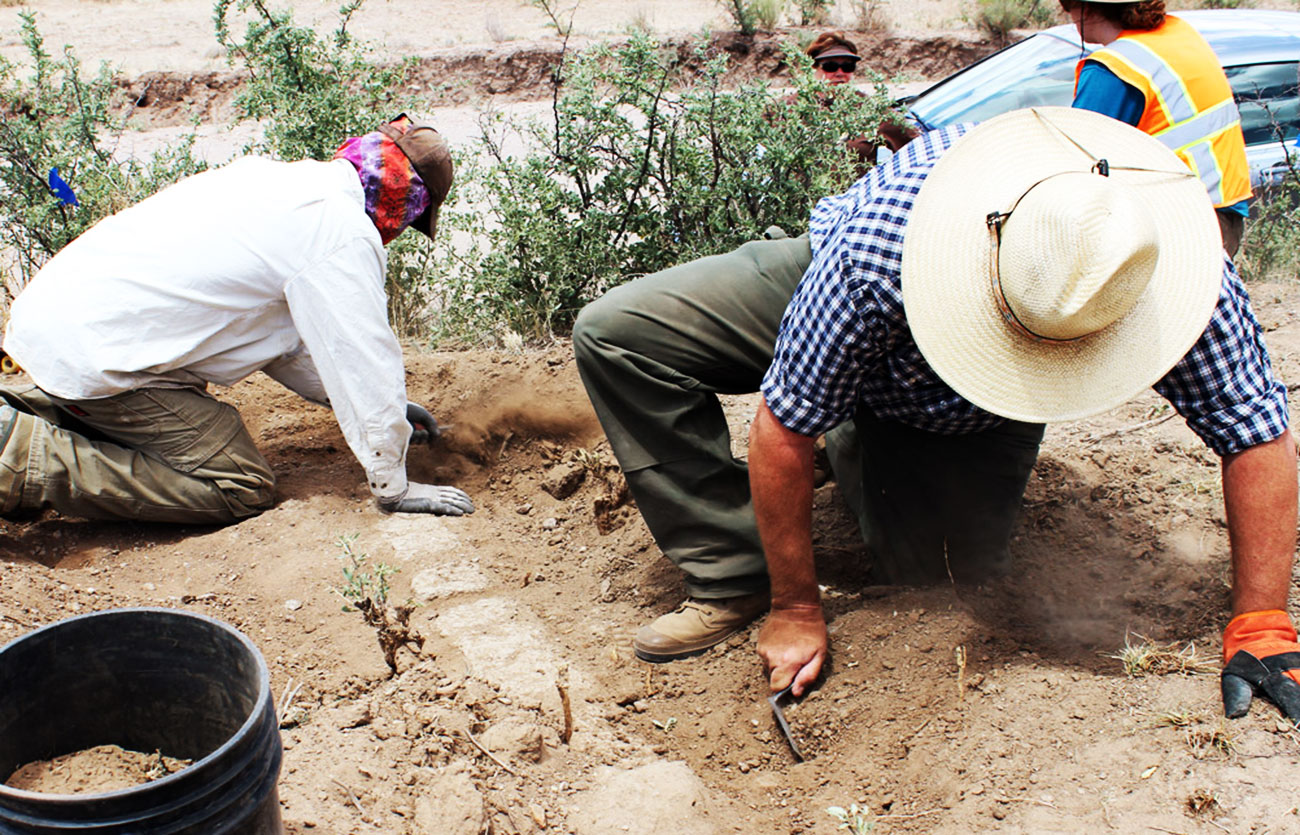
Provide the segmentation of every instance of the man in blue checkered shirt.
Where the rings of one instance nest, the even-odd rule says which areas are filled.
[[[1126,126],[1085,111],[1047,108],[925,134],[843,194],[818,202],[809,238],[750,243],[734,253],[668,270],[617,289],[585,310],[574,332],[579,368],[639,507],[662,550],[686,571],[690,600],[637,633],[637,655],[658,662],[693,654],[747,625],[772,602],[758,645],[773,688],[801,694],[819,674],[828,649],[810,538],[814,441],[825,432],[841,489],[857,514],[876,566],[887,580],[950,577],[976,579],[1006,567],[1006,545],[1046,422],[1079,418],[1114,407],[1153,383],[1222,459],[1234,572],[1233,619],[1225,633],[1224,707],[1239,716],[1258,688],[1300,721],[1300,648],[1286,612],[1296,520],[1296,467],[1284,386],[1274,379],[1258,326],[1235,268],[1212,243],[1214,218],[1197,180],[1158,143]],[[752,390],[754,367],[770,358],[760,386],[764,399],[751,429],[748,474],[753,496],[737,484],[746,467],[733,459],[716,393]],[[788,290],[788,276],[806,257],[811,263],[795,291]]]

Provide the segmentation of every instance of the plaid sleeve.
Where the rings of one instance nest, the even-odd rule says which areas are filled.
[[[775,346],[774,359],[763,380],[762,391],[769,408],[785,428],[809,436],[821,434],[852,416],[857,407],[862,378],[871,365],[870,346],[882,344],[878,318],[865,314],[861,306],[855,304],[846,275],[854,269],[849,251],[851,244],[838,245],[833,239],[819,253],[802,280],[784,316]]]
[[[876,167],[842,195],[821,199],[814,210],[810,230],[814,257],[783,317],[771,364],[761,387],[768,406],[786,429],[810,436],[820,434],[848,419],[857,411],[865,387],[874,374],[876,387],[890,387],[880,373],[887,361],[884,352],[896,347],[892,336],[906,327],[899,282],[904,230],[913,202],[928,173],[942,153],[969,129],[962,124],[918,136],[886,164]]]
[[[1273,376],[1270,359],[1262,337],[1262,330],[1252,311],[1247,293],[1233,265],[1225,259],[1224,277],[1217,306],[1202,336],[1188,353],[1155,387],[1186,420],[1190,428],[1218,455],[1232,454],[1281,436],[1288,429],[1289,413],[1285,386]]]

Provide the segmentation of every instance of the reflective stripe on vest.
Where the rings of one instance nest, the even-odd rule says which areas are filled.
[[[1251,192],[1239,114],[1225,78],[1201,82],[1199,98],[1204,108],[1198,111],[1196,99],[1183,76],[1175,69],[1181,62],[1185,71],[1189,61],[1213,60],[1218,67],[1217,59],[1194,27],[1171,15],[1162,26],[1151,32],[1130,32],[1089,56],[1143,93],[1147,105],[1138,126],[1171,148],[1198,175],[1216,207],[1230,205],[1250,197]],[[1155,50],[1157,46],[1173,57],[1168,60]]]

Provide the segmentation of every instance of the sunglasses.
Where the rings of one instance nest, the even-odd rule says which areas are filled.
[[[852,73],[856,70],[857,61],[844,61],[826,60],[816,64],[816,67],[828,73],[833,73],[843,71],[848,73]]]

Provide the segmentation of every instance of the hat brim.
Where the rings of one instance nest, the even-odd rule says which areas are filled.
[[[845,47],[834,46],[823,51],[812,57],[814,64],[832,58],[848,58],[857,61],[861,60],[860,56]]]
[[[436,234],[440,205],[435,205],[431,204],[424,212],[411,222],[410,227],[432,239]]]
[[[915,201],[905,234],[901,279],[906,318],[920,351],[937,374],[961,396],[991,413],[1022,421],[1039,423],[1080,419],[1114,408],[1161,378],[1186,354],[1205,329],[1219,297],[1224,263],[1219,230],[1212,206],[1200,180],[1161,142],[1124,123],[1087,111],[1062,106],[1013,111],[986,121],[955,142],[931,170]],[[1108,160],[1111,176],[1128,187],[1149,213],[1156,228],[1160,258],[1145,291],[1129,314],[1097,333],[1065,343],[1036,339],[1006,323],[992,293],[991,258],[994,238],[985,220],[991,212],[1007,212],[1024,192],[1043,178],[1064,171],[1089,171],[1099,157]]]
[[[388,136],[407,157],[424,184],[430,195],[430,206],[411,223],[411,227],[431,238],[435,237],[440,209],[447,196],[454,178],[454,168],[448,144],[432,125],[420,121],[413,122],[404,130],[393,125],[400,120],[410,118],[403,114],[390,122],[380,126],[378,130]]]

